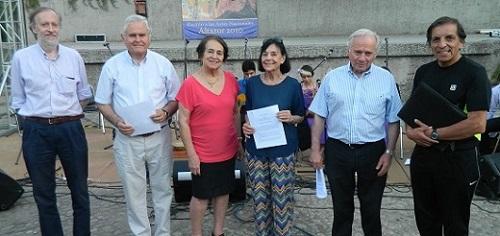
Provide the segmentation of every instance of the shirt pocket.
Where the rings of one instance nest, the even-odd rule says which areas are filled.
[[[76,94],[77,86],[77,82],[78,82],[76,77],[72,75],[68,75],[62,74],[56,78],[56,86],[59,93],[65,96],[71,96],[75,94]]]
[[[336,94],[333,92],[328,92],[326,95],[326,99],[327,107],[331,109],[335,109],[337,107],[342,103],[341,98],[338,94]]]
[[[161,98],[165,98],[167,94],[167,78],[164,76],[162,76],[158,78],[151,77],[152,79],[149,85],[150,96],[152,99],[157,98],[155,99]]]
[[[361,101],[363,101],[362,105],[365,112],[370,116],[376,117],[383,116],[384,113],[385,115],[386,107],[386,102],[388,99],[389,94],[371,94],[373,95],[368,95]]]

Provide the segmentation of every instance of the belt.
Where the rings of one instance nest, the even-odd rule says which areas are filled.
[[[380,142],[384,141],[382,140],[381,140],[373,142],[368,142],[361,144],[347,144],[343,142],[340,140],[332,138],[328,138],[328,140],[330,140],[335,143],[337,143],[343,145],[352,150],[357,149],[359,149],[366,146]]]
[[[85,116],[82,114],[79,115],[73,116],[60,116],[47,118],[41,117],[28,116],[24,116],[23,119],[33,121],[37,123],[43,124],[47,124],[52,125],[61,124],[66,122],[79,120]]]
[[[144,137],[148,137],[153,135],[154,134],[160,132],[158,131],[153,131],[155,132],[151,132],[139,135],[137,136]],[[160,130],[164,128],[166,125],[162,125]]]

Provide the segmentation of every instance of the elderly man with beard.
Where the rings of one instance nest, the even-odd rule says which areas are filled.
[[[37,40],[36,44],[20,50],[15,53],[12,60],[11,75],[12,96],[11,107],[16,110],[23,122],[24,133],[22,143],[22,148],[27,169],[33,185],[33,195],[38,208],[41,231],[42,235],[53,236],[63,235],[63,230],[56,202],[55,164],[57,155],[64,170],[68,186],[71,192],[73,211],[73,235],[90,235],[90,215],[89,198],[87,186],[88,166],[88,151],[86,137],[80,120],[83,116],[82,107],[92,95],[87,79],[84,63],[80,55],[74,50],[59,44],[59,33],[61,25],[61,17],[54,9],[42,7],[35,10],[29,17],[31,30]]]

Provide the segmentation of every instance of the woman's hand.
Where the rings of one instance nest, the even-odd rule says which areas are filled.
[[[290,110],[282,110],[277,113],[277,116],[278,120],[284,123],[289,123],[294,124],[295,119],[294,121],[293,115],[292,115]]]
[[[201,175],[200,166],[200,162],[199,157],[195,154],[196,155],[188,156],[188,165],[190,170],[193,175]]]
[[[243,132],[246,138],[250,138],[250,135],[254,135],[252,134],[255,133],[255,129],[253,127],[252,128],[248,122],[245,122],[242,127]]]

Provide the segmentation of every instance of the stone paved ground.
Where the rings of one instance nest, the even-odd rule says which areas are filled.
[[[91,154],[89,180],[91,199],[91,214],[92,234],[99,236],[112,236],[131,235],[127,223],[125,206],[120,182],[109,182],[118,180],[112,163],[111,150],[102,149],[111,143],[111,131],[103,135],[96,128],[88,127],[86,131]],[[312,179],[306,174],[301,172],[296,191],[295,224],[291,235],[295,236],[310,235],[329,235],[333,217],[331,199],[319,200],[312,195]],[[382,218],[384,235],[418,235],[415,225],[411,193],[408,187],[404,185],[390,185],[386,190],[383,201]],[[40,235],[36,206],[34,202],[29,181],[20,181],[26,191],[13,207],[6,211],[0,211],[0,235],[13,236]],[[488,201],[480,197],[476,197],[471,208],[470,236],[500,236],[500,201]],[[232,204],[227,212],[225,228],[226,235],[233,236],[248,236],[254,234],[252,216],[252,201],[246,201]],[[0,168],[17,180],[27,176],[22,160],[19,165],[14,165],[20,144],[16,133],[7,137],[0,137]],[[176,236],[190,235],[190,228],[187,203],[172,203],[171,235]],[[69,192],[63,180],[59,178],[58,197],[58,202],[64,229],[66,235],[72,235],[72,213]],[[407,168],[399,166],[399,157],[397,157],[390,172],[389,183],[408,183]],[[354,235],[363,235],[360,223],[359,207],[357,208],[353,228]],[[211,232],[212,214],[207,213],[204,229],[207,236]],[[299,159],[298,170],[304,170],[300,165],[302,159],[307,159],[307,151]],[[405,157],[409,156],[411,145],[405,145]],[[86,121],[96,121],[95,117],[89,115]]]
[[[126,220],[126,214],[120,184],[96,184],[90,183],[90,188],[92,211],[92,234],[100,236],[130,235]],[[295,221],[293,235],[329,235],[332,218],[331,202],[330,198],[323,200],[316,199],[311,189],[306,187],[312,185],[299,180],[299,185],[306,186],[305,188],[297,187],[296,194]],[[382,209],[383,229],[384,235],[418,235],[413,216],[413,205],[409,188],[405,186],[397,186],[393,185],[386,188]],[[37,217],[37,213],[29,183],[25,183],[24,188],[26,192],[16,203],[14,207],[6,211],[0,212],[0,235],[18,236],[35,235],[40,235]],[[470,235],[486,235],[491,236],[500,235],[500,202],[489,201],[476,196],[471,209]],[[228,210],[226,217],[226,235],[246,236],[253,235],[253,226],[251,206],[251,200],[232,204]],[[172,235],[189,235],[190,230],[188,212],[188,206],[184,203],[172,203]],[[66,235],[71,235],[72,222],[69,191],[64,185],[63,180],[59,180],[60,185],[57,189],[59,207]],[[353,228],[354,235],[363,235],[360,223],[359,210],[357,206]],[[205,225],[205,234],[209,235],[212,214],[207,213]]]

